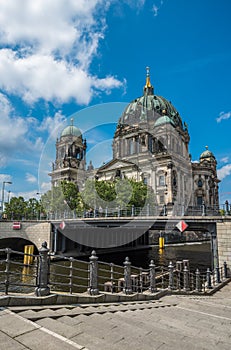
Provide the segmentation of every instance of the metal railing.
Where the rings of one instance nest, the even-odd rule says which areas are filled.
[[[217,286],[223,281],[227,279],[230,271],[226,263],[221,267],[217,267],[214,271],[207,270],[202,273],[197,269],[196,271],[190,271],[189,260],[176,261],[175,265],[171,262],[166,266],[155,266],[154,261],[150,261],[149,268],[145,269],[133,266],[127,257],[122,266],[111,263],[107,263],[99,261],[95,251],[93,251],[88,261],[79,260],[72,257],[56,256],[50,254],[45,241],[41,247],[38,255],[31,254],[27,254],[34,258],[34,262],[32,266],[25,266],[20,259],[24,254],[20,252],[12,250],[8,248],[0,250],[0,293],[4,295],[11,293],[29,293],[33,292],[38,296],[45,296],[57,292],[61,292],[70,294],[87,292],[91,295],[97,295],[103,293],[120,293],[124,294],[143,293],[154,293],[165,290],[170,292],[191,293],[207,293]]]
[[[231,216],[231,204],[227,202],[218,206],[218,205],[209,206],[204,203],[202,205],[194,206],[188,206],[177,204],[173,205],[171,208],[166,205],[150,205],[148,204],[143,207],[137,207],[133,206],[125,207],[113,207],[97,208],[90,210],[85,210],[81,211],[71,210],[68,206],[66,210],[56,210],[48,213],[44,216],[39,215],[33,219],[30,217],[25,216],[20,219],[22,221],[29,221],[33,220],[37,221],[44,220],[59,220],[68,219],[91,218],[124,217],[132,217],[169,216]],[[3,216],[1,220],[15,220],[14,213],[12,213],[10,217]]]

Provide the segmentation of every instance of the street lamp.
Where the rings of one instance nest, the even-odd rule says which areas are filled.
[[[2,203],[1,208],[2,214],[4,211],[4,198],[5,184],[12,184],[12,182],[8,181],[3,181],[2,188],[2,198],[1,205]]]
[[[9,189],[8,194],[8,199],[7,203],[11,202],[10,201],[10,195],[11,191]]]

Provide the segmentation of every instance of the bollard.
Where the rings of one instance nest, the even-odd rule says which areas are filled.
[[[89,266],[89,284],[88,293],[91,295],[97,295],[99,294],[98,285],[98,257],[96,256],[96,252],[93,250],[90,257],[89,258],[90,261]]]
[[[221,283],[220,276],[220,270],[218,265],[216,268],[216,283]]]
[[[124,267],[124,285],[123,292],[126,294],[130,294],[132,293],[131,278],[131,262],[130,262],[128,257],[125,258]]]
[[[23,264],[25,265],[29,265],[33,264],[33,262],[34,256],[33,258],[34,250],[34,245],[25,245],[24,248],[24,260]]]
[[[195,273],[196,277],[196,290],[197,292],[201,292],[202,290],[202,284],[200,274],[200,272],[198,268]]]
[[[174,288],[174,275],[173,273],[174,267],[171,261],[170,262],[168,267],[169,269],[169,283],[168,288],[169,290],[173,290]]]
[[[223,272],[224,278],[228,278],[228,270],[226,261],[225,260],[223,265],[224,267],[224,274]]]
[[[209,268],[207,268],[206,277],[207,284],[207,288],[210,289],[212,288],[211,281],[211,272]]]
[[[184,291],[188,291],[190,290],[189,285],[189,271],[187,267],[187,265],[185,265],[183,273],[183,287]]]
[[[39,258],[37,284],[35,291],[36,296],[46,296],[50,294],[50,287],[48,286],[49,282],[49,277],[48,279],[49,273],[49,258],[48,256],[49,250],[47,247],[47,242],[42,242],[42,246],[39,250]]]
[[[155,265],[153,260],[152,259],[149,266],[150,270],[150,285],[149,290],[152,294],[153,293],[157,291],[156,287],[155,272]]]

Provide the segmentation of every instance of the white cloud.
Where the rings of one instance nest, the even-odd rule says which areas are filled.
[[[89,67],[98,50],[100,40],[104,38],[105,24],[105,15],[110,3],[108,0],[38,0],[34,2],[27,0],[16,1],[12,0],[0,0],[0,20],[1,24],[0,41],[3,47],[0,51],[0,73],[1,79],[0,88],[12,94],[18,95],[28,103],[33,103],[41,98],[48,101],[63,103],[75,99],[77,103],[84,105],[89,103],[97,89],[107,92],[114,88],[122,87],[122,83],[114,77],[105,77],[101,79],[89,73]],[[143,1],[138,1],[141,6]]]
[[[16,115],[14,110],[8,99],[4,94],[0,93],[0,116],[1,120],[0,137],[0,164],[2,167],[8,165],[6,163],[18,160],[18,157],[23,154],[24,159],[26,156],[26,154],[30,156],[32,151],[34,155],[39,155],[44,146],[42,138],[37,136],[35,132],[34,125],[38,124],[34,122],[34,118],[23,118]]]
[[[158,13],[159,8],[154,4],[153,3],[152,10],[155,17],[159,14]]]
[[[229,159],[229,157],[227,156],[220,159],[222,160],[219,160],[223,163],[228,163]]]
[[[230,175],[231,173],[231,164],[227,164],[225,165],[221,168],[217,170],[217,174],[219,179],[222,180],[226,177]]]
[[[216,118],[216,120],[219,124],[222,120],[226,120],[230,118],[231,116],[231,111],[227,112],[226,113],[224,112],[220,112],[219,117]]]
[[[0,183],[3,183],[3,181],[8,182],[12,182],[12,176],[7,174],[0,174]]]
[[[29,173],[26,173],[26,181],[30,183],[36,183],[37,182],[37,178],[33,175]]]
[[[51,189],[51,183],[49,182],[42,182],[41,187],[41,193],[45,193],[49,190]]]
[[[160,9],[164,2],[162,1],[164,0],[161,0],[159,4],[155,3],[153,4],[152,9],[152,10],[154,17],[158,16],[159,12]]]
[[[47,131],[52,139],[56,139],[59,133],[64,127],[64,123],[66,122],[66,118],[62,113],[62,111],[59,111],[55,113],[54,117],[48,116],[44,118],[41,124],[38,128],[38,131]]]

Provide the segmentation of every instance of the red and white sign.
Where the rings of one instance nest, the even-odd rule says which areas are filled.
[[[21,222],[14,222],[13,225],[13,229],[16,230],[20,230],[21,228]]]
[[[188,225],[184,220],[181,220],[181,222],[180,220],[176,226],[179,230],[181,232],[185,231],[187,229]]]
[[[62,231],[64,229],[66,225],[64,221],[62,221],[59,226]]]

